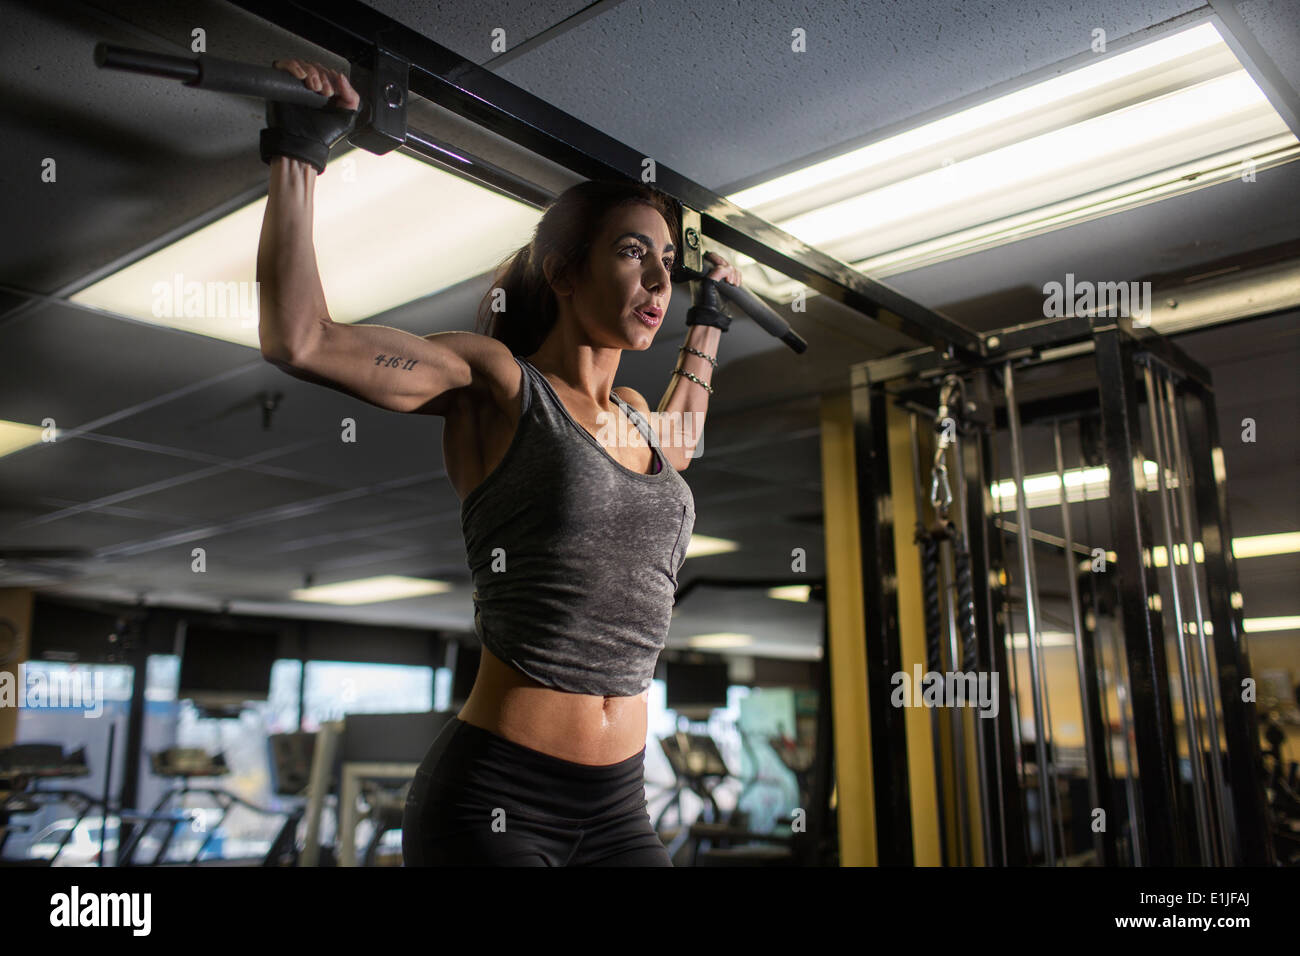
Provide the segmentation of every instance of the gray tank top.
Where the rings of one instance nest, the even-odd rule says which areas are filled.
[[[520,424],[500,464],[463,500],[461,517],[468,562],[475,587],[475,630],[486,649],[525,675],[550,688],[587,695],[634,696],[648,689],[669,627],[677,581],[695,522],[694,496],[686,482],[662,455],[655,433],[641,415],[611,392],[612,399],[652,447],[658,473],[641,474],[620,464],[590,432],[572,418],[547,379],[523,357],[514,356],[522,371]],[[626,434],[626,420],[605,433]]]

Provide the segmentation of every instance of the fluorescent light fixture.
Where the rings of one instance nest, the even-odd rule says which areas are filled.
[[[770,588],[765,592],[768,598],[807,603],[809,599],[811,588],[807,585],[790,585]]]
[[[1239,560],[1251,558],[1280,555],[1300,552],[1300,532],[1285,532],[1274,534],[1233,538],[1233,556]],[[1154,567],[1168,567],[1167,551],[1164,546],[1155,546],[1152,550]],[[1187,565],[1187,555],[1186,544],[1175,544],[1176,561],[1180,565]],[[1204,563],[1204,548],[1199,540],[1192,544],[1196,563]],[[1111,563],[1117,562],[1117,554],[1113,551],[1106,551],[1106,560]],[[1240,593],[1233,592],[1234,607],[1241,608]],[[1079,563],[1080,570],[1086,570],[1091,562],[1085,559]]]
[[[31,446],[42,443],[46,430],[39,426],[4,420],[0,420],[0,458]],[[56,428],[50,428],[50,439],[57,441],[63,432]]]
[[[1074,646],[1074,636],[1071,632],[1049,631],[1042,631],[1040,635],[1040,645],[1044,647],[1055,647]],[[1019,649],[1028,649],[1028,635],[1024,633],[1014,633],[1012,639],[1013,646]]]
[[[739,545],[735,540],[724,539],[702,535],[692,534],[685,558],[701,557],[739,550]]]
[[[719,649],[739,647],[753,645],[753,635],[737,633],[714,633],[691,636],[688,640],[689,647],[704,649]]]
[[[1189,29],[746,189],[726,197],[802,240],[874,277],[888,276],[1239,177],[1300,156],[1300,144],[1209,21]],[[774,298],[786,300],[801,285],[764,269],[755,279]],[[737,266],[753,265],[752,257],[736,256]]]
[[[1289,532],[1276,534],[1233,538],[1233,553],[1235,558],[1240,559],[1279,555],[1300,552],[1300,533]],[[1162,546],[1156,546],[1153,550],[1154,563],[1156,567],[1166,567],[1168,563],[1166,549]],[[1185,544],[1175,544],[1176,564],[1187,565],[1187,550]],[[1201,542],[1195,541],[1193,550],[1196,563],[1204,563],[1204,550]]]
[[[332,161],[327,174],[317,178],[314,197],[314,243],[321,282],[331,318],[340,323],[353,323],[434,293],[493,268],[511,251],[527,242],[541,215],[539,211],[396,151],[380,156],[355,148]],[[70,301],[145,322],[259,348],[256,258],[266,201],[265,196],[118,271],[70,297]]]
[[[1300,532],[1285,532],[1273,534],[1233,538],[1233,554],[1239,559],[1294,553],[1300,553]],[[1087,500],[1107,499],[1109,474],[1107,466],[1066,470],[1064,476],[1067,498],[1072,503]],[[1061,482],[1055,472],[1025,477],[1026,498],[1028,508],[1059,507]],[[1016,511],[1016,484],[1012,479],[991,484],[990,491],[996,512],[1007,513]],[[809,588],[805,586],[787,586],[767,590],[770,598],[807,602]],[[1158,465],[1150,460],[1143,462],[1148,491],[1158,491]],[[1154,567],[1168,567],[1167,549],[1159,544],[1152,549]],[[1176,561],[1180,566],[1187,563],[1186,543],[1175,544]],[[1204,563],[1204,550],[1200,541],[1192,545],[1196,563]],[[1106,560],[1114,564],[1118,558],[1114,551],[1106,551]],[[1168,486],[1177,488],[1177,480],[1172,476],[1167,476]],[[1084,559],[1079,566],[1084,569],[1090,562]]]
[[[1282,616],[1267,618],[1249,618],[1243,619],[1244,630],[1248,633],[1275,632],[1281,631],[1300,630],[1300,616]],[[1205,621],[1206,636],[1212,636],[1214,632],[1212,622]],[[1187,622],[1188,631],[1193,634],[1197,633],[1196,622]],[[1234,608],[1241,605],[1234,604]]]
[[[1285,532],[1281,533],[1233,538],[1233,555],[1238,559],[1294,553],[1300,552],[1300,532]],[[1198,549],[1197,560],[1202,561],[1203,557]]]
[[[1073,502],[1106,499],[1109,494],[1109,472],[1106,466],[1065,470],[1064,477],[1067,500]],[[1300,552],[1300,531],[1233,538],[1234,554],[1238,559]],[[1059,507],[1061,482],[1056,472],[1025,476],[1026,503],[1028,508]],[[1017,489],[1015,481],[1008,479],[990,484],[990,493],[996,513],[1010,513],[1016,510]],[[1154,461],[1146,460],[1143,469],[1147,492],[1158,491],[1158,467]],[[1179,488],[1178,478],[1166,471],[1166,485],[1171,488]],[[1203,561],[1203,553],[1198,542],[1196,549],[1196,561]]]
[[[1244,628],[1247,633],[1253,633],[1300,630],[1300,615],[1263,618],[1248,618],[1243,620]]]
[[[342,605],[355,605],[376,603],[445,592],[451,589],[450,585],[444,582],[392,575],[388,575],[292,590],[289,595],[295,600]]]
[[[1164,546],[1155,546],[1152,550],[1154,567],[1168,567],[1167,551]],[[1187,549],[1185,543],[1181,544],[1176,543],[1174,548],[1177,565],[1184,566],[1188,564],[1187,555]],[[1204,563],[1204,552],[1201,542],[1194,542],[1193,552],[1197,563]]]
[[[1095,467],[1066,470],[1064,476],[1067,500],[1071,502],[1108,498],[1109,471],[1106,466]],[[1030,509],[1052,506],[1059,507],[1061,482],[1056,472],[1025,476],[1026,505]],[[1001,513],[1014,512],[1017,507],[1017,488],[1015,480],[1005,480],[989,485],[995,510]],[[1158,467],[1154,461],[1144,461],[1143,469],[1148,492],[1158,490]],[[1177,480],[1170,475],[1167,480],[1170,487],[1177,487]]]

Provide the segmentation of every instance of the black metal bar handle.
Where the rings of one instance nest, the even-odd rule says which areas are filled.
[[[311,107],[321,107],[329,102],[330,97],[306,88],[301,80],[286,71],[223,59],[204,54],[191,58],[122,47],[100,42],[94,48],[94,60],[97,67],[145,74],[180,80],[186,85],[199,89],[229,93]]]
[[[761,327],[785,343],[795,352],[801,354],[807,350],[807,343],[797,333],[793,331],[785,320],[748,289],[720,281],[716,283],[718,291],[725,297],[733,301]],[[698,272],[685,266],[676,266],[672,273],[672,281],[677,282],[706,279],[709,272]]]

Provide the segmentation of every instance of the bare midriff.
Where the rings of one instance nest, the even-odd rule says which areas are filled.
[[[599,766],[620,763],[646,747],[648,692],[630,697],[587,695],[553,690],[525,676],[483,647],[477,677],[469,698],[457,715],[460,719],[526,747],[575,763]],[[464,401],[449,413],[443,435],[443,449],[449,477],[462,503],[503,459],[518,426],[518,409],[505,413],[489,402]],[[606,452],[626,468],[647,475],[659,462],[648,444],[610,447]],[[612,403],[610,409],[587,408],[575,399],[565,409],[596,438],[600,412],[621,414]],[[562,381],[551,382],[560,394],[572,394]],[[510,376],[523,373],[511,362]]]
[[[639,753],[646,745],[648,691],[636,696],[620,697],[577,694],[547,688],[506,664],[483,647],[474,689],[458,714],[458,718],[521,745],[571,762],[597,766],[619,763]]]

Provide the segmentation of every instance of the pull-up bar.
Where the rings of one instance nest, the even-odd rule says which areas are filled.
[[[202,55],[195,59],[120,47],[102,43],[95,46],[94,59],[98,67],[176,79],[196,88],[320,108],[327,105],[331,97],[306,89],[298,78],[285,71]],[[445,151],[428,137],[406,127],[405,106],[408,96],[403,68],[389,59],[385,70],[361,71],[360,85],[366,92],[360,99],[358,120],[348,142],[377,154],[387,153],[397,146],[408,146],[427,155]],[[727,283],[718,283],[719,292],[751,316],[757,324],[799,354],[805,351],[808,344],[774,311],[750,291]],[[681,265],[672,270],[673,282],[701,281],[707,279],[707,273]],[[693,227],[687,229],[687,247],[699,253],[699,240]],[[456,157],[467,163],[484,162],[461,155]],[[505,172],[498,169],[498,182]]]
[[[645,155],[549,104],[403,24],[381,14],[358,0],[344,0],[326,5],[301,4],[279,0],[232,0],[233,4],[367,70],[382,71],[395,64],[405,70],[408,90],[586,178],[640,179]],[[867,277],[658,162],[653,186],[676,199],[687,210],[697,211],[704,234],[925,345],[962,359],[984,355],[982,338],[972,330]],[[502,189],[510,190],[511,175],[500,169],[496,178]],[[411,135],[404,144],[414,148]]]
[[[542,209],[554,197],[551,193],[489,161],[406,125],[406,84],[404,66],[382,57],[381,69],[356,69],[352,80],[362,99],[362,114],[358,117],[357,132],[348,138],[353,145],[380,155],[402,145],[428,159],[438,166],[502,194]],[[330,98],[305,87],[299,79],[283,70],[203,55],[185,57],[99,43],[94,49],[94,61],[97,67],[177,80],[196,89],[235,94],[311,107],[325,106]]]

